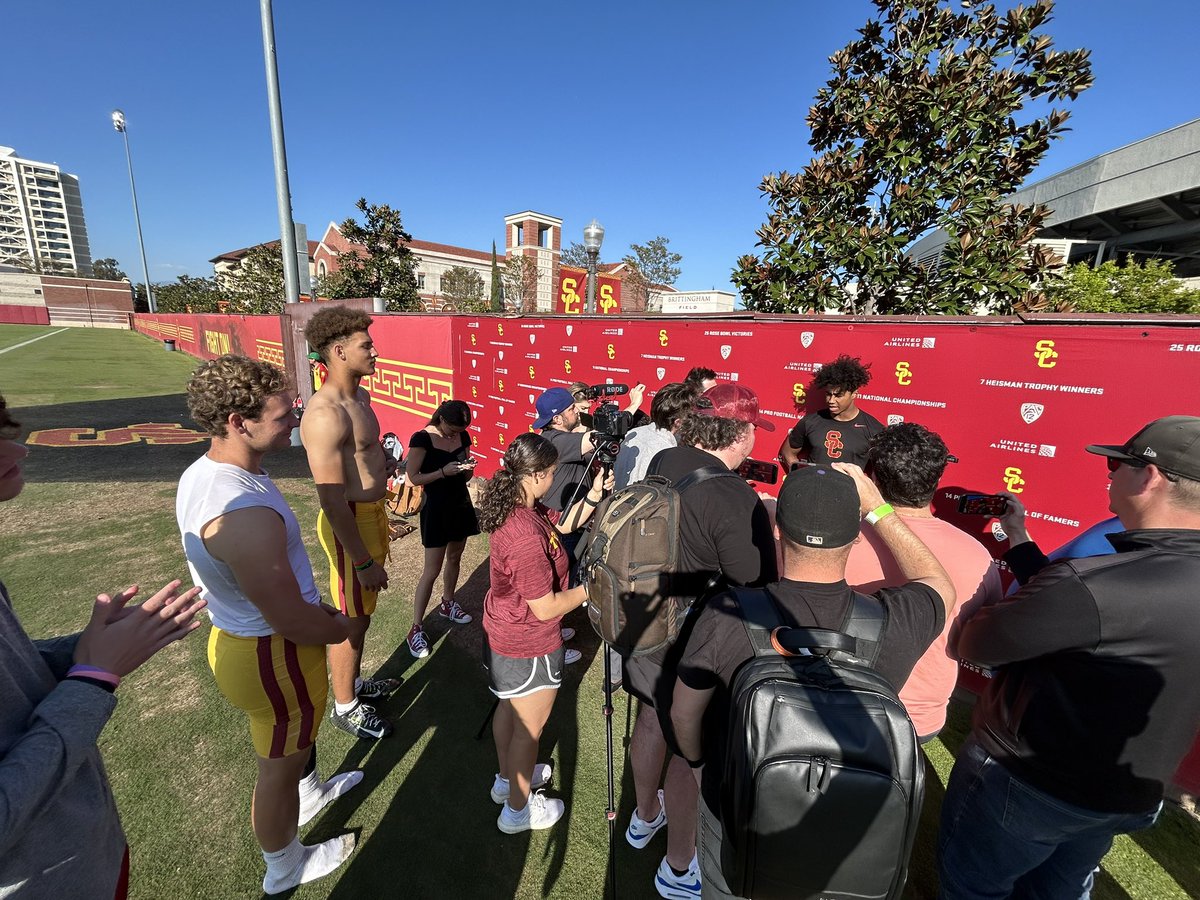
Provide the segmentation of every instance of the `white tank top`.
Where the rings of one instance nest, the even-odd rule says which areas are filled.
[[[207,611],[214,625],[231,634],[244,637],[256,637],[275,633],[260,611],[241,590],[229,566],[209,554],[200,535],[203,528],[213,520],[234,510],[251,507],[268,507],[280,515],[285,523],[288,559],[305,602],[316,605],[321,601],[296,516],[266,473],[255,475],[237,466],[215,462],[205,455],[192,464],[180,479],[177,495],[176,513],[185,553],[194,584],[202,588],[201,596],[208,601]]]

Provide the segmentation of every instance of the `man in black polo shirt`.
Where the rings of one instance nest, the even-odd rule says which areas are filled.
[[[862,466],[866,462],[869,439],[883,430],[883,426],[876,418],[856,407],[857,392],[869,383],[871,375],[860,359],[841,354],[834,362],[822,366],[813,381],[813,386],[826,392],[826,408],[807,415],[798,421],[780,447],[779,456],[786,470],[793,468],[802,458],[815,463],[845,462]]]
[[[775,547],[769,513],[752,488],[734,472],[752,452],[756,426],[772,432],[773,424],[760,418],[756,392],[736,383],[716,384],[702,395],[706,404],[682,422],[677,436],[680,445],[660,451],[652,460],[647,475],[660,475],[675,483],[699,469],[709,476],[680,492],[679,561],[672,595],[701,598],[711,581],[756,586],[776,578]],[[676,757],[671,760],[663,790],[658,790],[667,748],[658,717],[667,714],[674,680],[673,666],[686,641],[687,623],[682,634],[670,650],[624,661],[624,688],[642,702],[629,748],[637,801],[626,835],[628,842],[640,850],[666,822],[668,808],[671,818],[666,855],[659,868],[655,885],[661,896],[676,898],[699,897],[700,879],[695,853],[696,785],[685,763]]]
[[[1128,530],[1107,536],[1116,554],[1050,563],[1027,535],[1022,504],[1009,494],[1009,512],[1001,519],[1012,547],[1004,557],[1023,586],[1012,598],[978,611],[963,627],[956,649],[961,658],[999,669],[975,707],[972,732],[958,753],[943,805],[939,837],[939,870],[944,898],[1042,897],[1088,897],[1096,868],[1117,834],[1150,826],[1160,811],[1163,792],[1193,742],[1200,717],[1200,613],[1195,586],[1200,583],[1200,417],[1170,416],[1150,423],[1122,445],[1089,445],[1088,451],[1108,458],[1110,508]]]
[[[874,483],[856,465],[836,464],[832,468],[821,466],[802,467],[787,476],[777,503],[775,531],[783,552],[783,579],[766,587],[787,627],[840,628],[854,594],[844,579],[846,560],[859,531],[860,514],[865,515],[893,555],[907,583],[898,587],[881,589],[873,594],[889,611],[875,668],[898,690],[928,646],[940,632],[955,597],[953,585],[937,559],[883,499]],[[754,654],[733,592],[725,592],[712,599],[696,618],[678,667],[670,718],[678,751],[691,767],[703,766],[699,819],[699,851],[705,897],[731,898],[720,868],[722,830],[719,817],[721,784],[728,736],[730,687],[736,670]],[[818,858],[823,848],[816,846],[806,850]],[[801,855],[797,857],[797,868],[806,865]]]

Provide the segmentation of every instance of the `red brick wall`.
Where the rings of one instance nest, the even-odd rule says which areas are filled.
[[[132,313],[133,305],[130,284],[126,282],[84,278],[73,278],[57,276],[42,276],[43,296],[47,307],[69,307],[85,309],[101,309]]]

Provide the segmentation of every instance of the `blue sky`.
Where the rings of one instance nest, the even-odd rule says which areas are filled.
[[[398,207],[415,238],[481,249],[503,243],[503,216],[529,208],[564,218],[564,244],[580,239],[584,225],[595,216],[607,230],[602,258],[618,260],[631,244],[663,234],[684,258],[679,289],[731,289],[728,275],[738,255],[751,251],[767,208],[756,187],[766,171],[801,168],[810,157],[804,117],[816,91],[829,77],[828,59],[875,10],[867,0],[660,0],[548,3],[275,0],[275,20],[294,213],[316,238],[329,221],[345,219],[359,196]],[[123,148],[108,116],[118,106],[128,117],[151,279],[211,274],[211,256],[278,236],[258,2],[248,0],[183,3],[160,0],[45,0],[11,5],[4,14],[8,84],[0,143],[80,176],[93,257],[115,256],[134,280],[141,280]],[[1200,29],[1200,2],[1184,0],[1131,4],[1114,0],[1059,0],[1050,31],[1059,49],[1091,48],[1096,84],[1072,106],[1072,132],[1052,147],[1038,175],[1046,175],[1197,116],[1193,42]]]

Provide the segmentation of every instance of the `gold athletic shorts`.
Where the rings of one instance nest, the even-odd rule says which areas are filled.
[[[255,752],[261,757],[274,759],[288,756],[309,748],[316,739],[325,708],[327,696],[326,648],[322,645],[298,645],[276,634],[259,637],[239,637],[213,626],[208,645],[208,660],[220,691],[231,704],[248,715]]]
[[[330,592],[334,606],[348,617],[371,616],[375,611],[378,592],[364,590],[355,575],[354,561],[337,539],[325,513],[323,509],[318,513],[317,526],[319,540],[329,560],[330,576]],[[387,515],[383,499],[376,502],[350,502],[349,506],[354,514],[360,535],[368,552],[380,566],[385,565],[389,557],[390,546]]]

